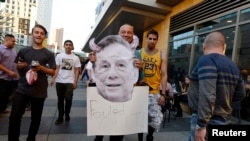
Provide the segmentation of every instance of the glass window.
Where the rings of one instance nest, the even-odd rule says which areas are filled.
[[[195,36],[194,47],[195,48],[194,51],[194,62],[193,64],[194,66],[189,66],[192,68],[193,70],[193,68],[197,63],[197,62],[199,58],[199,57],[203,55],[203,43],[207,35],[208,34],[201,34],[203,35]]]
[[[249,41],[250,33],[250,24],[246,24],[239,27],[238,39],[237,39],[239,42],[239,59],[238,63],[237,63],[240,68],[242,68],[250,70],[250,39]]]
[[[242,10],[240,13],[240,21],[243,21],[250,20],[250,8],[249,8]]]
[[[199,33],[212,30],[220,27],[231,25],[236,23],[237,15],[237,13],[233,13],[231,14],[217,18],[217,19],[212,20],[199,24],[196,26],[197,30],[196,29],[197,33]]]
[[[234,43],[235,41],[235,37],[234,39],[235,35],[235,27],[232,28],[224,29],[220,31],[225,37],[227,47],[226,48],[226,53],[225,51],[226,56],[230,57],[231,58],[232,58],[233,48]]]
[[[189,72],[188,71],[190,60],[191,51],[192,45],[192,37],[184,39],[181,40],[177,40],[169,43],[169,58],[168,56],[169,71],[171,70],[173,71],[169,72],[169,77],[174,76],[170,73],[173,72],[174,72],[179,68],[185,71],[185,72]],[[174,78],[169,78],[172,79]]]
[[[180,39],[188,37],[193,36],[193,27],[189,28],[188,28],[178,32],[172,34],[170,38],[171,41],[174,40]]]
[[[173,79],[170,77],[174,77],[174,72],[179,68],[183,69],[187,72],[193,68],[197,63],[198,59],[203,55],[203,43],[207,35],[213,31],[217,31],[221,32],[225,36],[226,44],[227,45],[225,55],[233,60],[239,67],[246,69],[250,71],[250,39],[249,41],[250,33],[250,7],[249,7],[227,15],[216,18],[212,20],[197,24],[193,27],[189,27],[183,30],[175,32],[176,33],[171,33],[169,40],[169,45],[168,50],[169,48],[168,61],[168,71],[169,79]],[[238,21],[242,23],[237,23],[237,15],[240,20]],[[235,32],[237,27],[238,28],[237,35]],[[193,52],[191,54],[191,48],[193,48]],[[235,57],[232,56],[234,51]],[[196,29],[194,34],[194,28]],[[191,43],[194,42],[194,44]]]
[[[234,41],[235,32],[234,28],[227,28],[229,29],[225,29],[218,32],[220,32],[225,36],[226,44],[227,46],[225,54],[230,58],[232,58],[232,54]],[[199,58],[199,57],[203,55],[203,45],[202,45],[206,37],[209,33],[208,34],[204,34],[197,36],[195,36],[195,43],[194,47],[195,45],[194,61],[194,65],[196,64]],[[192,68],[195,66],[191,66]]]

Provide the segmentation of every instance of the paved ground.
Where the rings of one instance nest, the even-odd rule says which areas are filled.
[[[56,94],[55,87],[49,87],[49,95],[45,102],[45,105],[42,117],[42,121],[37,138],[37,141],[94,141],[94,136],[86,136],[87,130],[86,132],[87,127],[86,110],[86,88],[85,83],[81,81],[78,86],[78,89],[75,90],[74,95],[73,103],[71,113],[71,119],[69,122],[65,122],[59,125],[54,124],[57,117],[57,99]],[[180,118],[175,119],[171,118],[169,123],[166,121],[165,127],[161,129],[158,133],[155,133],[154,137],[154,141],[187,141],[189,134],[189,124],[190,116],[184,113],[184,116]],[[7,141],[8,120],[9,114],[0,114],[0,141]],[[30,111],[26,111],[22,120],[21,133],[20,141],[24,141],[27,136],[28,129],[30,121]],[[126,135],[123,141],[137,141],[137,137],[136,133],[131,135]],[[104,137],[104,141],[108,141],[108,137]],[[8,109],[10,110],[11,104]]]

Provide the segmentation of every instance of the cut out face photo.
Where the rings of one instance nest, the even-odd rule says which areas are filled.
[[[123,39],[119,35],[111,35],[106,37],[97,44],[100,49],[96,54],[97,59],[94,66],[94,71],[98,93],[105,99],[112,102],[124,102],[128,101],[132,99],[133,88],[138,78],[138,69],[134,65],[134,50],[130,48],[130,45]]]

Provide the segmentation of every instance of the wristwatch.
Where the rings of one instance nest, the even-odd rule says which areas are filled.
[[[200,131],[201,130],[205,128],[206,127],[200,127],[197,123],[196,125],[196,130]]]

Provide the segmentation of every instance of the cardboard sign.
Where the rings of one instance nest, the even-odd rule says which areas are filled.
[[[87,136],[96,135],[123,135],[137,133],[142,133],[143,131],[145,134],[148,130],[148,96],[149,90],[148,86],[136,86],[133,90],[133,95],[131,101],[121,102],[111,102],[103,98],[97,91],[96,87],[87,87]]]

